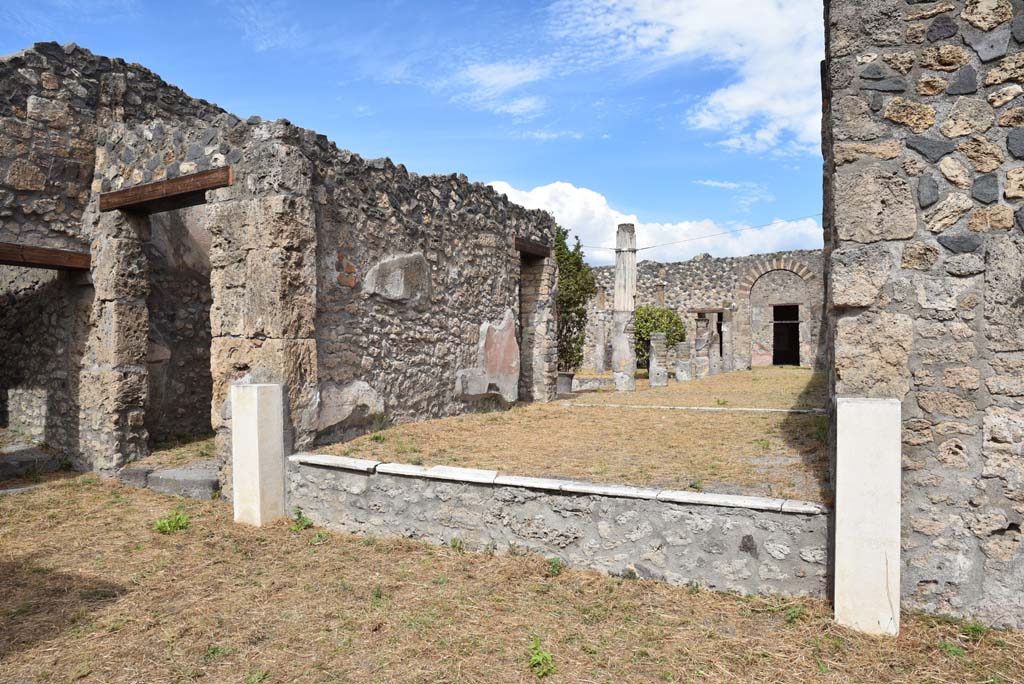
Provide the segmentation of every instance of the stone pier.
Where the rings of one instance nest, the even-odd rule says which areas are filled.
[[[665,333],[661,332],[651,333],[649,356],[649,375],[651,387],[663,387],[668,385],[668,352],[667,337]]]
[[[612,368],[614,375],[616,390],[621,391],[635,391],[636,355],[634,337],[634,325],[636,282],[636,246],[635,229],[633,224],[620,224],[617,231],[612,342]]]

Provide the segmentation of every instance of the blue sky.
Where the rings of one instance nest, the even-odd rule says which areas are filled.
[[[823,39],[821,0],[545,0],[512,2],[395,0],[332,2],[145,2],[141,0],[4,0],[0,7],[0,53],[9,54],[40,40],[73,41],[97,53],[141,63],[194,96],[208,99],[241,116],[282,117],[315,130],[365,157],[387,156],[419,173],[462,172],[475,181],[490,182],[517,202],[550,210],[589,245],[611,246],[617,221],[636,221],[640,246],[683,240],[680,244],[646,251],[640,258],[681,259],[706,251],[720,256],[821,245],[819,218],[787,221],[821,212],[820,101],[818,74]],[[772,227],[698,240],[694,238],[775,221]],[[607,263],[611,252],[589,250],[592,263]]]

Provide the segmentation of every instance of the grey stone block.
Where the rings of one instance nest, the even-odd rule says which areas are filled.
[[[965,254],[959,254],[949,257],[945,262],[944,266],[947,273],[956,277],[966,277],[982,273],[985,269],[984,260],[978,254],[969,253]]]
[[[999,184],[997,174],[993,173],[979,175],[975,181],[972,188],[972,196],[977,200],[986,204],[991,204],[998,200],[999,196]]]
[[[926,37],[929,42],[934,42],[946,39],[956,35],[958,31],[958,24],[953,18],[946,14],[942,14],[934,19],[927,30]]]
[[[154,491],[197,499],[209,500],[220,490],[219,475],[219,464],[215,461],[202,461],[185,467],[154,471],[149,474],[147,483],[149,488]]]
[[[906,81],[902,78],[895,77],[882,80],[865,82],[861,86],[863,90],[872,90],[886,92],[904,92],[907,87]]]
[[[1024,15],[1018,15],[1013,21],[1011,26],[1012,36],[1016,42],[1024,44]]]
[[[869,63],[861,72],[859,76],[863,79],[874,80],[880,80],[885,78],[889,75],[885,68],[877,61]]]
[[[982,31],[973,27],[968,24],[964,24],[961,31],[964,42],[972,48],[983,62],[988,62],[1006,56],[1011,30],[1006,24],[989,32]]]
[[[926,158],[930,162],[937,162],[943,157],[956,149],[956,145],[953,141],[935,139],[922,136],[913,135],[907,137],[906,142],[907,147],[916,151]]]
[[[1010,130],[1007,136],[1007,148],[1012,155],[1018,159],[1024,159],[1024,129],[1015,129]]]
[[[977,72],[972,66],[968,65],[959,70],[949,84],[946,91],[947,95],[963,95],[976,93],[978,89],[977,78]]]
[[[982,240],[977,234],[971,233],[954,233],[950,234],[942,234],[937,239],[940,244],[947,249],[955,253],[968,253],[976,251],[982,245]]]
[[[153,472],[153,468],[146,466],[128,466],[119,470],[116,477],[118,481],[127,486],[138,488],[147,488],[148,476]]]
[[[934,177],[929,174],[923,174],[918,181],[918,191],[917,189],[918,202],[921,208],[926,208],[938,201],[939,195],[938,185]]]

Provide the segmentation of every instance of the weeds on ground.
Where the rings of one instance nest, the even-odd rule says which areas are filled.
[[[329,539],[329,534],[324,531],[319,531],[310,539],[309,544],[312,546],[319,546],[325,544]]]
[[[217,645],[210,645],[202,656],[202,661],[204,664],[208,664],[221,657],[233,653],[233,649]]]
[[[966,656],[966,650],[960,645],[950,641],[942,640],[938,645],[939,649],[948,656],[958,658]]]
[[[245,684],[259,684],[265,681],[269,678],[269,673],[264,670],[256,670],[245,677]]]
[[[552,557],[547,560],[547,575],[551,577],[555,577],[561,574],[566,567],[566,563],[559,557]]]
[[[466,547],[464,540],[458,537],[453,537],[449,543],[450,548],[458,553],[465,553]]]
[[[391,426],[391,420],[385,415],[381,413],[374,415],[371,425],[371,431],[374,433],[379,433]]]
[[[169,534],[187,529],[190,524],[190,519],[188,515],[179,508],[173,511],[165,517],[157,519],[154,523],[153,527],[154,531],[163,534]]]
[[[555,674],[557,670],[553,660],[553,654],[543,648],[539,636],[534,636],[529,647],[529,664],[530,668],[537,678],[541,679],[549,675]]]
[[[802,605],[797,605],[787,609],[785,613],[785,620],[787,624],[794,624],[803,620],[806,615],[806,608]]]
[[[313,526],[313,521],[305,515],[300,507],[295,507],[293,510],[293,523],[289,529],[294,533],[299,533]]]
[[[716,406],[723,407],[728,405],[729,401],[724,399],[718,398],[716,398],[715,401]]]

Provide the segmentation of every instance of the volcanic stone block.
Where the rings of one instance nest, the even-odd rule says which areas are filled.
[[[906,140],[907,147],[916,151],[926,158],[930,162],[937,162],[944,156],[952,152],[956,149],[956,144],[947,140],[943,140],[921,136],[908,136]]]
[[[968,65],[959,70],[948,85],[946,92],[950,95],[963,95],[976,93],[978,88],[976,71],[972,66]]]
[[[938,184],[934,177],[930,174],[923,174],[918,181],[918,203],[922,209],[929,207],[938,201],[939,195]]]
[[[1007,148],[1012,155],[1018,159],[1024,159],[1024,129],[1015,128],[1009,131],[1007,137]]]
[[[998,175],[994,173],[979,175],[975,180],[972,190],[972,197],[977,200],[985,204],[991,204],[998,200],[999,196],[999,186]]]

